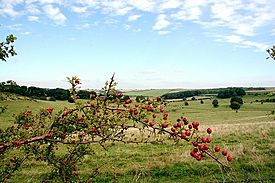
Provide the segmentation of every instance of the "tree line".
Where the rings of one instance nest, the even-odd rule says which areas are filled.
[[[42,100],[46,100],[48,96],[57,100],[69,100],[70,98],[70,91],[66,89],[58,88],[52,89],[46,88],[42,88],[31,86],[30,87],[24,86],[19,86],[15,81],[9,80],[10,81],[2,82],[0,84],[0,90],[1,92],[5,92],[14,93],[20,95]],[[90,99],[90,95],[95,92],[93,91],[80,90],[78,94],[78,98],[83,99]]]
[[[188,97],[191,97],[206,94],[213,94],[217,95],[218,98],[229,98],[238,96],[242,96],[246,95],[245,89],[243,88],[233,87],[231,87],[229,88],[208,89],[192,90],[176,92],[172,93],[168,93],[161,96],[162,98],[167,99],[184,99]]]

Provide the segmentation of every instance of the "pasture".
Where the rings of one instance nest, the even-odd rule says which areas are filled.
[[[244,103],[240,110],[237,113],[229,108],[229,99],[219,99],[219,107],[213,109],[212,100],[205,100],[202,105],[199,100],[192,101],[188,101],[189,105],[185,107],[184,102],[174,102],[168,103],[165,109],[169,113],[169,117],[173,122],[182,115],[186,116],[191,121],[199,121],[204,129],[210,126],[213,130],[212,138],[214,139],[213,145],[218,144],[223,148],[227,148],[234,158],[231,164],[231,171],[223,173],[217,163],[210,159],[200,162],[191,157],[189,153],[193,146],[185,142],[181,142],[175,145],[172,141],[168,141],[162,144],[133,144],[111,143],[107,144],[107,151],[98,145],[91,145],[92,156],[86,157],[83,161],[79,163],[80,175],[84,177],[97,169],[98,174],[93,182],[170,182],[275,182],[275,116],[273,111],[275,110],[275,103],[265,103],[255,102],[256,99],[260,100],[267,97],[263,95],[259,96],[248,96],[243,97]],[[52,107],[58,110],[72,105],[65,101],[58,101],[54,102],[35,100],[14,100],[10,101],[0,101],[0,106],[7,105],[8,107],[6,112],[0,114],[0,128],[4,129],[11,125],[13,121],[12,115],[27,109],[38,111],[43,108]],[[39,178],[51,168],[45,164],[34,161],[27,161],[9,182],[39,182]],[[65,147],[60,147],[61,154]]]

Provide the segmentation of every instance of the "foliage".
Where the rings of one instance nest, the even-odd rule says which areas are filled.
[[[243,104],[243,99],[240,97],[233,97],[230,99],[230,103],[236,102],[240,104]]]
[[[55,97],[51,97],[47,100],[52,101],[56,101],[56,98]]]
[[[271,59],[275,60],[275,44],[274,46],[266,50],[268,52],[269,56],[268,58],[267,56],[267,59],[271,58]]]
[[[4,92],[8,92],[30,97],[38,99],[45,99],[45,97],[53,97],[57,100],[69,100],[70,94],[70,92],[71,91],[60,88],[50,89],[45,88],[41,88],[33,86],[29,87],[25,86],[21,86],[17,85],[15,81],[9,80],[10,81],[0,83],[0,91]],[[90,99],[90,95],[96,93],[93,91],[80,90],[78,94],[78,98],[83,99]]]
[[[228,88],[220,90],[217,96],[219,98],[229,98],[237,96],[242,96],[246,95],[246,93],[244,89],[242,88],[236,88],[232,87],[234,88]]]
[[[7,60],[10,56],[14,56],[18,54],[15,51],[13,43],[14,43],[17,38],[13,35],[12,34],[8,36],[7,36],[5,41],[1,42],[0,43],[0,60],[4,61],[8,61]]]
[[[218,107],[219,105],[219,103],[217,99],[214,99],[212,102],[213,107]]]
[[[231,103],[230,102],[230,107],[232,110],[236,110],[236,112],[238,112],[239,108],[240,110],[241,104],[235,101]]]
[[[83,177],[79,176],[79,165],[84,157],[92,155],[91,144],[99,144],[106,149],[106,142],[141,143],[161,143],[165,140],[171,140],[178,144],[180,140],[188,142],[193,148],[190,155],[199,161],[210,157],[224,168],[228,167],[216,157],[219,150],[230,162],[232,157],[228,155],[226,150],[220,151],[219,146],[215,152],[209,143],[213,141],[210,137],[212,130],[208,127],[206,135],[199,130],[199,122],[190,123],[187,118],[182,116],[174,123],[168,119],[169,115],[164,108],[164,104],[160,97],[145,100],[139,103],[132,103],[131,98],[122,102],[122,96],[115,93],[115,88],[116,84],[112,76],[111,82],[107,82],[104,88],[104,96],[91,97],[90,101],[78,101],[78,95],[80,80],[76,77],[68,78],[72,86],[70,93],[75,102],[74,107],[58,111],[51,107],[41,110],[39,114],[35,114],[30,110],[26,110],[15,116],[15,124],[5,130],[0,130],[0,181],[4,181],[11,178],[12,174],[20,168],[24,164],[25,160],[44,162],[52,167],[50,172],[42,177],[42,182],[89,182],[93,180],[97,174],[98,167],[92,167],[89,177]],[[146,138],[130,138],[128,129],[137,129],[142,134],[150,133],[154,134],[152,138],[144,136]],[[66,147],[66,153],[61,154],[57,152],[61,145]],[[18,154],[13,158],[8,158],[13,154]]]
[[[136,96],[136,102],[142,102],[140,101],[145,100],[145,97],[141,95],[140,96]]]

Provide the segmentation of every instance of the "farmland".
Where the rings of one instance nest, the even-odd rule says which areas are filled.
[[[92,145],[91,148],[93,155],[85,158],[79,165],[80,171],[80,175],[84,177],[97,168],[98,174],[93,181],[98,182],[189,182],[274,182],[275,156],[275,117],[274,113],[275,107],[275,103],[265,103],[255,102],[255,100],[267,99],[266,95],[256,96],[252,95],[243,96],[244,104],[237,113],[229,108],[229,99],[219,99],[219,107],[215,108],[212,105],[212,100],[206,99],[202,105],[198,100],[188,101],[189,105],[187,107],[183,102],[169,102],[165,108],[169,115],[170,119],[174,121],[181,115],[187,116],[190,121],[199,121],[204,129],[211,127],[214,131],[212,136],[214,140],[213,144],[221,144],[223,148],[227,148],[234,158],[231,164],[231,171],[227,172],[222,172],[219,166],[213,160],[209,159],[199,162],[190,157],[190,150],[192,146],[185,142],[181,142],[175,145],[172,141],[168,141],[162,144],[133,144],[111,143],[107,144],[107,151],[98,145]],[[0,114],[0,127],[4,129],[11,125],[13,121],[13,114],[16,114],[25,109],[30,109],[36,112],[43,108],[52,107],[59,110],[72,105],[65,101],[58,101],[54,102],[46,101],[19,99],[21,100],[1,101],[0,106],[7,105],[7,109],[5,113]],[[34,161],[27,161],[9,182],[39,182],[40,178],[43,174],[48,172],[51,167],[45,164]],[[65,147],[61,146],[59,150],[61,154]]]

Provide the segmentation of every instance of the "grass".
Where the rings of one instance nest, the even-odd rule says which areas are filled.
[[[96,167],[99,167],[99,174],[93,182],[111,182],[115,181],[124,183],[129,182],[150,182],[154,183],[161,182],[244,182],[275,182],[275,177],[274,173],[275,167],[275,116],[270,114],[271,110],[275,110],[275,103],[265,103],[263,104],[252,102],[266,96],[245,96],[243,99],[245,103],[237,113],[228,107],[229,99],[219,100],[219,108],[213,108],[210,100],[204,100],[204,105],[197,101],[190,101],[189,106],[185,106],[183,102],[174,102],[167,104],[166,108],[169,112],[170,117],[174,121],[183,113],[188,117],[190,121],[198,120],[204,129],[209,125],[213,130],[213,145],[220,144],[222,149],[226,148],[235,159],[230,163],[231,171],[227,172],[222,172],[219,166],[213,160],[209,159],[202,162],[198,162],[189,156],[192,147],[186,143],[182,142],[176,145],[170,141],[160,144],[125,144],[117,143],[108,145],[107,151],[98,145],[91,146],[91,148],[96,153],[88,157],[85,157],[83,161],[79,163],[80,173],[82,177],[88,176]],[[54,102],[42,101],[15,100],[13,101],[4,101],[0,102],[0,106],[4,105],[8,105],[8,110],[4,113],[0,114],[0,127],[5,128],[12,124],[12,114],[17,113],[27,108],[38,111],[42,108],[53,107],[57,110],[72,105],[66,102],[58,101]],[[27,161],[24,165],[9,182],[39,182],[40,176],[48,172],[51,167],[40,162],[32,161]]]

